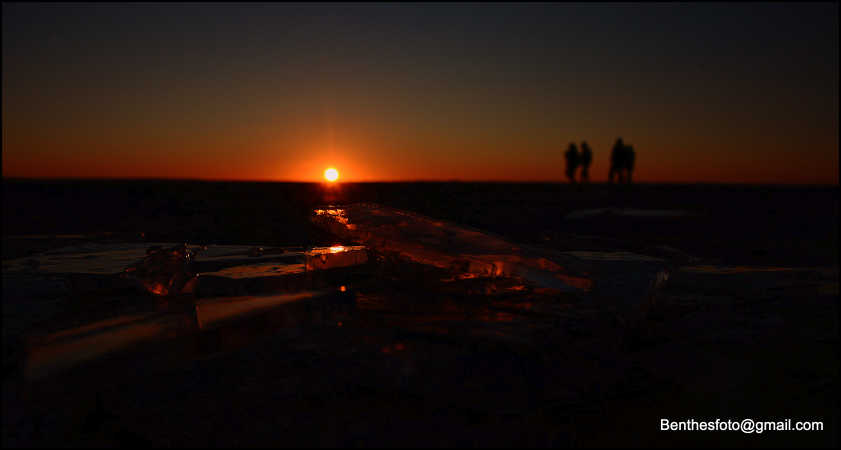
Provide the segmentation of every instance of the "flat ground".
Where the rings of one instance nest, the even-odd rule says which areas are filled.
[[[311,185],[128,183],[4,184],[4,260],[87,240],[195,241],[272,245],[314,245],[332,242],[305,222],[308,209],[321,202],[376,201],[487,230],[514,240],[564,250],[629,251],[667,258],[675,271],[646,314],[631,321],[598,298],[528,289],[511,280],[469,280],[441,283],[441,274],[419,267],[384,267],[355,290],[352,308],[317,307],[297,315],[254,320],[193,336],[146,345],[37,380],[21,376],[26,338],[69,317],[96,317],[104,309],[120,312],[154,301],[146,297],[46,297],[37,293],[40,280],[25,280],[4,271],[4,315],[3,445],[308,446],[511,446],[838,446],[839,408],[837,189],[697,186],[641,186],[623,191],[595,185],[579,191],[560,185],[491,185],[453,184],[357,185],[326,193]],[[661,432],[658,427],[662,420],[822,420],[824,432],[771,432],[747,435],[737,432]],[[568,221],[571,211],[607,207],[688,210],[697,215],[677,218],[594,217]],[[35,240],[19,235],[48,235]]]

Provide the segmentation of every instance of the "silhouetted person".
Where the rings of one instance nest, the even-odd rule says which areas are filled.
[[[613,184],[614,175],[619,183],[630,183],[632,178],[632,173],[635,162],[635,153],[633,147],[624,144],[621,138],[618,138],[613,148],[611,156],[611,165],[609,175],[609,182]]]
[[[592,154],[589,146],[584,140],[581,144],[580,160],[581,172],[581,176],[580,181],[584,183],[589,181],[588,169],[592,161]]]
[[[630,145],[625,147],[625,168],[627,171],[627,175],[626,182],[630,184],[632,179],[632,173],[634,168],[635,160],[635,153],[633,147]]]
[[[571,183],[575,183],[575,174],[577,170],[579,163],[579,154],[575,143],[570,143],[569,147],[565,154],[566,160],[566,174],[569,179]]]
[[[612,150],[611,157],[611,161],[609,175],[609,183],[614,183],[614,176],[616,176],[618,182],[622,182],[622,174],[624,146],[622,138],[618,138]]]

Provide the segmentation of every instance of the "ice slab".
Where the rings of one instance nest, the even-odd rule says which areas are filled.
[[[255,294],[269,292],[276,288],[285,291],[303,288],[308,283],[280,282],[278,278],[298,276],[307,272],[345,268],[364,264],[367,260],[367,250],[360,246],[317,247],[308,249],[297,247],[278,248],[235,245],[221,245],[205,246],[165,243],[86,243],[52,250],[30,257],[4,261],[3,272],[52,276],[63,279],[72,291],[88,293],[137,288],[158,296],[193,293],[199,288],[205,296],[223,295],[214,288],[224,284],[224,291],[236,295]],[[245,283],[249,289],[240,289]],[[271,278],[277,282],[267,282]]]
[[[305,267],[307,271],[354,266],[366,263],[368,260],[367,249],[363,246],[339,246],[319,247],[308,250],[305,254]]]
[[[50,250],[34,256],[3,261],[3,272],[33,272],[57,274],[72,273],[98,275],[111,275],[120,273],[126,268],[160,251],[177,247],[178,243],[87,243]],[[286,261],[303,255],[304,248],[266,248],[238,245],[220,245],[204,246],[184,244],[186,248],[205,271],[212,271],[214,267],[224,267],[251,264],[264,261]]]
[[[549,250],[518,245],[488,233],[413,213],[374,204],[361,203],[340,207],[328,207],[315,209],[312,216],[313,223],[344,240],[359,242],[380,253],[394,255],[415,262],[445,269],[463,277],[488,276],[515,276],[527,279],[541,286],[568,291],[590,290],[593,281],[587,275],[586,266],[581,259]]]
[[[244,265],[239,265],[226,267],[213,271],[200,271],[199,276],[215,276],[233,279],[244,279],[296,274],[305,272],[306,268],[305,264],[299,263],[289,263],[266,262]]]
[[[350,278],[355,269],[367,262],[367,248],[360,246],[339,246],[329,247],[316,247],[303,251],[287,251],[280,257],[272,259],[264,255],[263,260],[253,261],[238,260],[236,254],[229,257],[234,259],[199,260],[195,263],[197,276],[194,292],[199,297],[230,295],[251,295],[263,293],[280,293],[323,288],[346,283]],[[212,265],[214,270],[205,270]]]
[[[147,249],[151,247],[171,247],[177,244],[149,243],[133,243],[117,244],[87,243],[50,250],[34,256],[3,261],[3,271],[18,272],[27,272],[34,271],[44,273],[71,273],[101,275],[111,275],[119,273],[126,267],[147,256]]]

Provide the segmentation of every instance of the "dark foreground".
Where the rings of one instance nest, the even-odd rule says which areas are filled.
[[[838,188],[699,186],[640,186],[619,190],[597,185],[578,191],[564,185],[439,183],[347,185],[329,191],[318,185],[172,182],[5,182],[3,198],[3,446],[151,445],[158,446],[454,446],[708,446],[839,446]],[[145,295],[93,298],[71,293],[57,298],[39,296],[31,282],[6,272],[5,262],[34,255],[48,249],[88,242],[179,242],[276,246],[332,245],[335,239],[306,221],[311,209],[320,203],[377,202],[493,232],[517,242],[568,251],[624,252],[668,258],[675,271],[653,307],[637,321],[622,320],[594,298],[572,294],[550,294],[502,280],[473,279],[441,284],[445,274],[421,267],[380,267],[375,278],[354,290],[351,308],[313,307],[281,322],[268,317],[197,337],[144,346],[36,380],[21,375],[27,339],[72,317],[100,320],[104,310],[119,314],[158,301]],[[823,432],[660,432],[660,420],[744,420],[822,420]],[[690,211],[690,216],[566,216],[571,212],[605,207]]]

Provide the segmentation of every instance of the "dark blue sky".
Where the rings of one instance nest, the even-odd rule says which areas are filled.
[[[202,178],[315,179],[325,163],[342,166],[349,179],[561,179],[562,151],[570,141],[588,140],[595,151],[593,179],[606,177],[609,148],[618,135],[635,145],[639,154],[639,180],[657,181],[838,182],[838,3],[638,4],[592,4],[516,4],[356,5],[218,4],[3,5],[3,171],[6,176],[179,176]],[[61,162],[62,169],[37,162],[45,158]],[[192,163],[188,172],[172,171],[171,166]]]

